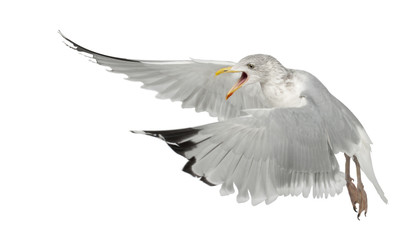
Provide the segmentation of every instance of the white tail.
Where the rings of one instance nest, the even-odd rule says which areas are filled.
[[[374,172],[370,154],[371,152],[371,141],[364,129],[360,128],[358,130],[360,134],[361,140],[358,146],[358,148],[355,154],[354,154],[357,158],[360,164],[362,172],[363,171],[367,177],[373,184],[381,198],[385,203],[388,203],[388,201],[384,194],[383,190],[382,189],[379,184]]]

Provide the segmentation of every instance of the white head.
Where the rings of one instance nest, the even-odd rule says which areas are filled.
[[[227,99],[237,90],[242,86],[259,82],[263,84],[269,81],[275,80],[279,80],[285,78],[288,74],[288,70],[277,60],[273,57],[269,55],[260,54],[256,54],[247,56],[242,59],[234,66],[221,69],[216,72],[216,76],[222,73],[243,72],[241,76],[237,83],[231,88],[226,97]]]

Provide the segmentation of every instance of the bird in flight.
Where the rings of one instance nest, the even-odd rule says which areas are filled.
[[[267,205],[276,200],[278,196],[299,195],[307,197],[311,194],[316,198],[334,196],[341,193],[346,184],[353,210],[358,211],[357,217],[368,211],[367,196],[361,178],[361,169],[372,183],[383,202],[388,203],[374,173],[370,153],[372,143],[361,123],[347,107],[331,94],[316,77],[305,71],[286,68],[272,56],[261,54],[250,55],[237,62],[200,60],[164,61],[134,60],[109,56],[92,51],[77,44],[60,33],[68,46],[86,55],[100,65],[109,67],[111,72],[126,74],[129,80],[143,82],[142,88],[158,91],[158,98],[181,101],[184,108],[195,108],[196,112],[206,111],[212,116],[218,118],[218,122],[190,128],[161,131],[132,131],[132,132],[160,138],[175,152],[188,160],[183,170],[211,186],[221,185],[220,195],[228,195],[238,191],[237,200],[240,204],[250,199],[254,206],[264,201]],[[343,153],[345,157],[345,173],[341,172],[335,154]],[[351,159],[356,164],[356,187],[350,174]]]

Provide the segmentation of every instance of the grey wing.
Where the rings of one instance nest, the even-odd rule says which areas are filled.
[[[137,131],[166,140],[171,149],[190,160],[185,166],[184,171],[201,178],[204,182],[214,185],[223,184],[219,192],[223,195],[234,193],[234,184],[238,190],[237,202],[247,201],[250,193],[254,205],[264,201],[269,204],[281,195],[301,195],[308,197],[311,190],[314,197],[333,195],[341,192],[345,183],[343,174],[339,170],[337,161],[327,142],[327,135],[322,126],[320,118],[309,106],[299,108],[247,110],[248,115],[220,122],[187,129],[164,131]]]
[[[182,107],[187,108],[195,108],[196,112],[206,111],[212,116],[218,117],[221,120],[239,116],[242,109],[269,107],[263,95],[259,84],[254,84],[246,86],[238,91],[226,101],[224,97],[240,76],[237,74],[223,74],[216,77],[215,72],[221,68],[234,65],[234,63],[230,62],[199,60],[171,61],[159,61],[135,60],[113,57],[94,52],[79,45],[62,35],[70,47],[78,51],[86,54],[93,59],[99,64],[105,66],[110,67],[112,72],[124,74],[128,76],[128,80],[143,82],[143,88],[154,90],[158,92],[157,98],[170,99],[174,101],[182,101]]]
[[[388,201],[380,185],[379,184],[374,172],[370,153],[371,151],[371,146],[372,142],[362,125],[356,117],[346,106],[333,96],[331,95],[327,105],[320,106],[320,113],[325,122],[325,129],[327,130],[329,138],[329,143],[335,154],[341,152],[345,153],[351,156],[356,156],[360,164],[361,169],[373,184],[383,201],[387,203]]]

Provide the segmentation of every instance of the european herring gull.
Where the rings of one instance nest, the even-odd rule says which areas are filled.
[[[200,126],[182,129],[161,131],[131,131],[159,138],[166,142],[171,149],[188,160],[182,170],[212,186],[221,184],[220,195],[229,195],[238,190],[237,202],[246,202],[251,197],[251,204],[256,205],[262,202],[271,203],[279,196],[296,195],[320,197],[334,196],[342,192],[344,186],[347,186],[352,206],[355,211],[358,203],[358,219],[362,212],[367,213],[367,198],[361,178],[361,169],[372,183],[383,202],[388,203],[374,173],[370,153],[372,143],[361,123],[347,107],[331,94],[316,77],[305,71],[286,68],[272,56],[261,54],[247,56],[238,62],[198,60],[166,61],[135,60],[113,57],[95,52],[81,46],[63,36],[68,46],[87,55],[98,64],[109,67],[112,72],[126,74],[128,80],[143,82],[142,88],[157,91],[159,98],[181,101],[184,108],[194,108],[198,112],[205,111],[218,118],[218,122]],[[345,173],[341,173],[335,154],[343,153],[346,159]],[[357,186],[350,175],[350,158],[355,162],[357,174]]]

